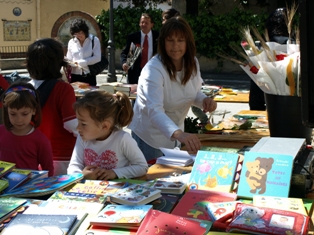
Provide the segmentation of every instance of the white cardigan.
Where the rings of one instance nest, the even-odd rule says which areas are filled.
[[[137,96],[134,108],[134,116],[129,128],[146,143],[152,147],[158,149],[159,147],[170,148],[175,148],[175,141],[171,137],[174,132],[179,129],[184,130],[184,121],[191,105],[197,106],[201,108],[203,100],[207,96],[200,91],[202,84],[202,79],[200,75],[198,60],[195,58],[197,66],[197,74],[192,74],[191,78],[185,86],[181,85],[181,77],[183,77],[183,72],[177,72],[177,81],[171,81],[165,66],[161,62],[158,55],[157,55],[150,59],[143,69],[139,78],[137,92]]]

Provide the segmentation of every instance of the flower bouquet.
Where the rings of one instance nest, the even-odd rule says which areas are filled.
[[[127,61],[126,62],[128,66],[128,69],[130,69],[133,65],[138,57],[141,53],[142,52],[142,48],[140,44],[137,44],[131,43],[129,52],[127,57]],[[123,75],[122,78],[125,77],[126,77],[127,72],[125,71],[123,71]]]

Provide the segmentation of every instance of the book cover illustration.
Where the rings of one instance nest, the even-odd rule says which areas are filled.
[[[9,185],[9,184],[7,180],[0,179],[0,191],[2,194],[3,190],[5,190]]]
[[[212,221],[206,207],[209,203],[229,201],[235,201],[238,196],[234,193],[230,193],[214,191],[204,190],[190,190],[185,193],[170,214],[180,215],[179,216],[187,217],[195,219],[206,220]]]
[[[0,161],[0,177],[1,177],[9,172],[15,167],[15,163],[8,162],[4,161]]]
[[[151,209],[147,214],[141,224],[137,232],[137,235],[141,235],[164,234],[184,234],[188,235],[201,234],[206,234],[210,227],[207,220],[206,222],[191,220],[183,217]]]
[[[160,197],[161,197],[161,191],[157,189],[139,184],[133,184],[116,192],[116,193],[111,195],[110,198],[112,201],[120,204],[133,205],[141,205],[146,204]]]
[[[39,234],[45,234],[64,235],[68,233],[76,219],[76,215],[44,215],[22,214],[18,214],[8,225],[1,233],[3,235],[13,235],[20,234],[18,235]]]
[[[184,183],[183,181],[175,180],[171,179],[173,178],[165,178],[161,179],[157,179],[152,186],[153,187],[160,190],[163,193],[180,194],[184,193],[183,192],[186,188],[186,183]]]
[[[278,197],[268,196],[254,195],[253,198],[253,205],[259,207],[265,207],[277,209],[286,210],[294,212],[303,214],[304,215],[308,215],[307,210],[306,212],[303,202],[304,201],[300,198],[292,198]]]
[[[210,203],[206,205],[206,207],[210,216],[213,222],[214,221],[215,221],[230,213],[232,213],[235,209],[237,203],[242,203],[238,201],[230,201],[228,202],[222,202]]]
[[[120,235],[136,235],[137,233],[137,229],[116,228],[109,228],[102,226],[92,225],[86,230],[85,234],[88,235],[111,235],[115,234]]]
[[[230,192],[233,182],[234,177],[236,170],[239,157],[237,153],[213,152],[205,151],[198,151],[191,173],[190,178],[188,181],[188,189],[210,190],[224,192]]]
[[[279,235],[296,234],[303,235],[308,234],[309,217],[303,215],[299,213],[271,208],[261,207],[257,207],[252,205],[240,204],[242,203],[236,205],[235,211],[232,219],[226,230],[228,232],[241,232],[259,234],[275,234]]]
[[[7,193],[0,196],[5,196],[9,195],[16,196],[22,196],[26,197],[37,196],[46,195],[56,191],[56,190],[60,190],[66,187],[79,181],[83,178],[83,174],[73,174],[69,175],[61,175],[44,178],[35,179],[30,181],[23,185],[15,189],[14,189]]]
[[[249,198],[253,198],[254,195],[273,196],[288,197],[289,195],[290,184],[293,166],[293,157],[288,155],[253,152],[246,152],[243,163],[237,193],[238,197]]]
[[[33,170],[26,169],[15,168],[11,170],[13,171],[11,172],[14,172],[22,174],[29,176],[31,175],[32,171]]]
[[[85,202],[89,202],[104,203],[106,199],[104,196],[96,194],[80,193],[64,191],[56,191],[55,193],[51,195],[48,199],[48,201],[70,201]]]
[[[130,228],[134,228],[138,227],[148,212],[152,207],[152,205],[139,205],[135,206],[129,205],[108,205],[98,213],[97,217],[94,217],[90,219],[90,224],[92,225],[96,225],[112,227]]]
[[[28,179],[28,175],[27,175],[20,173],[12,171],[2,177],[1,178],[7,180],[9,185],[8,186],[3,192],[4,194],[12,190],[26,182]]]
[[[4,198],[0,198],[0,222],[1,222],[7,218],[7,217],[11,215],[9,214],[19,208],[27,202],[27,200],[26,199],[22,199],[10,197],[2,197]]]
[[[168,194],[161,194],[161,197],[155,200],[150,203],[153,207],[153,209],[165,212],[170,213],[175,206],[179,200],[180,199],[180,195]]]

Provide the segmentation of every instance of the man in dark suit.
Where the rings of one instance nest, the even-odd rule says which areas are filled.
[[[141,16],[139,25],[142,30],[128,35],[126,45],[122,51],[120,57],[120,61],[122,65],[123,70],[128,73],[128,80],[127,78],[129,84],[137,84],[141,71],[145,64],[151,57],[157,53],[157,41],[159,34],[159,32],[152,29],[154,25],[154,21],[150,15],[144,12]],[[131,51],[135,52],[134,51],[134,47],[140,45],[142,48],[142,52],[131,67],[128,66],[127,61],[128,53],[129,55],[131,44],[132,46]]]

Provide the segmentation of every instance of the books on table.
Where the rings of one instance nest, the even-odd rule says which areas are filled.
[[[95,225],[109,227],[136,229],[139,227],[142,221],[150,209],[152,209],[152,205],[139,205],[135,206],[129,205],[115,205],[111,204],[113,205],[108,205],[104,208],[94,217],[90,218],[90,224]]]
[[[11,171],[2,177],[2,179],[8,180],[7,181],[9,185],[3,191],[3,193],[7,193],[23,184],[24,183],[29,179],[29,175],[23,174],[24,173],[20,173],[13,171]]]
[[[82,202],[95,203],[104,203],[106,199],[105,196],[98,194],[79,193],[66,191],[56,191],[55,193],[50,196],[47,200],[50,201],[71,201]]]
[[[192,234],[199,235],[206,234],[210,229],[213,223],[209,221],[201,221],[193,220],[179,216],[151,209],[147,214],[141,224],[137,232],[137,235],[142,235],[165,234]]]
[[[253,198],[254,195],[270,196],[289,197],[290,184],[292,173],[294,161],[294,157],[290,155],[277,154],[254,152],[248,151],[250,152],[245,152],[245,154],[239,181],[237,193],[239,198]]]
[[[90,235],[88,234],[95,235],[114,235],[112,234],[121,235],[136,235],[137,233],[137,229],[116,228],[108,228],[103,226],[91,225],[86,231],[82,231],[85,233],[83,234]]]
[[[7,226],[1,233],[1,235],[15,235],[20,234],[18,235],[41,234],[55,234],[53,235],[62,234],[67,234],[73,225],[76,220],[76,215],[46,215],[24,214],[18,214]]]
[[[165,212],[170,213],[176,205],[180,198],[180,195],[168,194],[161,194],[161,197],[149,203],[150,204],[153,206],[153,209]]]
[[[189,189],[193,190],[196,189],[217,191],[226,192],[230,192],[233,184],[235,172],[236,172],[238,163],[239,155],[236,153],[219,152],[203,151],[199,150],[197,154],[195,160],[191,173],[190,177],[187,184]]]
[[[160,148],[160,149],[163,153],[165,155],[158,158],[157,157],[156,163],[159,164],[169,165],[182,166],[187,166],[193,164],[195,156],[189,154],[187,151],[174,149]]]
[[[183,179],[183,177],[171,177],[167,178],[160,178],[156,179],[151,187],[153,187],[160,190],[162,192],[160,193],[178,194],[182,194],[186,188],[186,180]]]
[[[235,201],[238,196],[234,193],[230,193],[214,191],[206,190],[189,190],[184,194],[171,213],[179,216],[203,220],[207,220],[211,221],[211,217],[209,215],[206,207],[209,203],[229,201]]]
[[[307,216],[308,214],[304,206],[303,200],[300,198],[294,198],[278,197],[268,196],[254,195],[253,198],[253,205],[259,207],[265,207],[277,209],[290,211],[302,214]]]
[[[161,191],[152,187],[144,186],[146,185],[137,184],[133,184],[125,188],[119,190],[115,193],[111,195],[110,194],[110,199],[112,202],[121,204],[126,205],[142,205],[147,204],[156,199],[161,197]]]
[[[27,201],[26,199],[17,198],[11,197],[2,197],[4,198],[0,198],[0,222],[2,222],[9,217],[10,217],[11,213],[12,213],[19,208],[24,205]]]
[[[17,164],[13,163],[4,161],[0,161],[0,178],[4,176],[6,174],[12,171],[12,170],[15,166]]]
[[[222,202],[208,203],[206,207],[210,217],[212,221],[215,221],[227,215],[228,214],[233,213],[235,209],[237,203],[242,203],[239,201],[230,201],[226,202]]]

